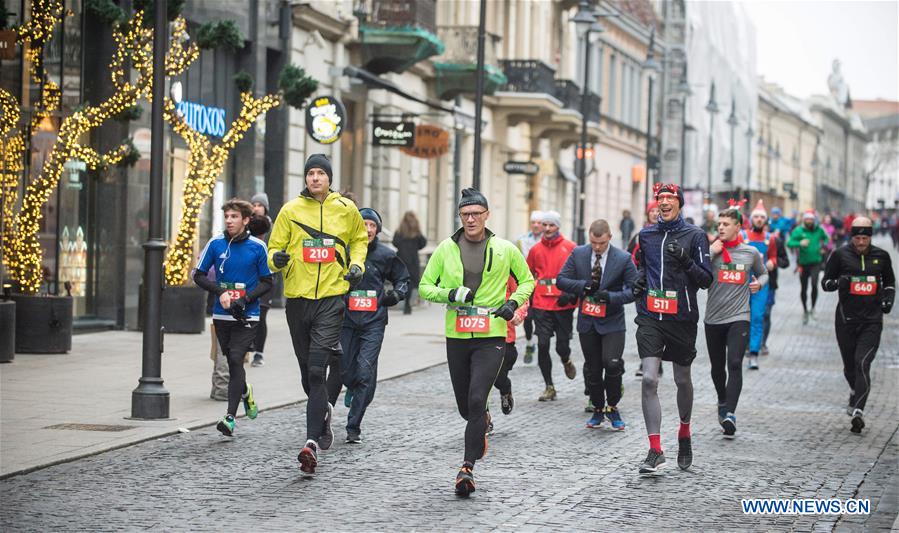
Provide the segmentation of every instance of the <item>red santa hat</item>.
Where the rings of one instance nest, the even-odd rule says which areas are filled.
[[[751,216],[754,216],[758,214],[768,217],[767,211],[766,210],[762,199],[761,198],[751,212]]]
[[[815,210],[811,209],[804,211],[803,216],[802,215],[803,220],[807,219],[811,219],[813,220],[817,219]]]

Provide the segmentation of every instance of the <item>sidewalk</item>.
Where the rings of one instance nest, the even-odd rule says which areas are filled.
[[[74,335],[72,350],[69,354],[17,354],[13,363],[0,366],[0,478],[178,432],[182,428],[191,429],[215,423],[225,412],[225,403],[209,399],[213,363],[210,359],[210,334],[208,330],[198,335],[166,335],[162,362],[162,376],[170,396],[170,419],[161,421],[130,420],[132,390],[137,386],[141,371],[142,333],[121,331]],[[425,304],[409,316],[402,315],[401,306],[391,313],[379,365],[379,381],[444,363],[443,306]],[[283,309],[273,309],[268,318],[269,333],[266,348],[266,366],[256,368],[246,365],[248,379],[253,385],[261,412],[307,399],[301,387],[299,369],[292,347]],[[95,425],[76,429],[51,428],[63,424]],[[297,425],[303,425],[305,418],[297,411]]]

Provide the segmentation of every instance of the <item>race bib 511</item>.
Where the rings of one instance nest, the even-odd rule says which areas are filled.
[[[667,291],[656,289],[649,289],[647,299],[647,306],[649,311],[664,314],[677,314],[678,304],[677,295],[677,291]]]

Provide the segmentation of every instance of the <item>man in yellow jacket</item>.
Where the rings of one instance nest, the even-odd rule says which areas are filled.
[[[287,321],[301,372],[302,386],[307,395],[307,440],[298,457],[302,471],[309,475],[315,474],[318,450],[328,450],[334,440],[331,427],[332,407],[328,401],[325,381],[328,362],[332,356],[339,356],[341,352],[339,337],[344,316],[344,294],[363,277],[368,241],[363,220],[355,204],[330,189],[333,174],[330,162],[324,154],[312,154],[305,164],[305,188],[299,196],[284,205],[277,216],[269,241],[269,265],[272,270],[283,272]]]

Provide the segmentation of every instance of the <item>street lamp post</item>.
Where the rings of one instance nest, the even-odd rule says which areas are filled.
[[[164,130],[163,105],[165,74],[165,56],[168,37],[167,0],[156,0],[153,51],[153,80],[151,114],[151,163],[148,241],[143,244],[145,252],[145,262],[143,283],[146,290],[142,353],[142,373],[137,388],[132,391],[131,417],[139,419],[169,419],[169,392],[165,389],[161,375],[162,336],[161,317],[161,306],[163,267],[163,256],[166,244],[163,239],[162,216],[163,169],[163,134]]]
[[[473,179],[472,186],[476,189],[480,190],[480,178],[482,143],[481,136],[484,83],[485,39],[486,0],[480,0],[479,24],[478,29],[477,54],[476,79],[475,110],[475,131],[473,163]]]
[[[647,116],[645,170],[645,205],[648,205],[650,200],[650,184],[653,167],[655,166],[652,153],[652,148],[653,140],[652,136],[653,116],[653,93],[654,79],[657,72],[661,71],[661,67],[654,57],[654,26],[651,30],[649,45],[645,62],[643,63],[642,68],[647,74],[648,80],[648,95]]]
[[[687,124],[686,120],[687,110],[687,102],[692,93],[689,85],[687,73],[687,65],[684,63],[684,71],[680,82],[677,88],[677,92],[681,95],[682,113],[681,135],[680,144],[680,174],[679,185],[684,188],[686,181],[686,140]]]
[[[709,112],[710,118],[709,144],[708,151],[707,186],[706,195],[708,204],[712,204],[712,189],[713,137],[715,116],[719,110],[715,97],[715,83],[713,79],[710,88],[710,98],[705,108]]]
[[[730,163],[729,174],[732,185],[735,185],[735,153],[736,149],[735,144],[735,128],[738,123],[735,107],[735,98],[732,97],[732,104],[730,116],[728,118],[727,123],[730,127]]]
[[[582,117],[579,149],[575,151],[579,182],[578,217],[577,240],[578,244],[586,244],[585,221],[586,174],[588,105],[591,45],[590,40],[591,34],[598,34],[604,31],[602,25],[598,23],[596,15],[587,0],[581,0],[576,14],[573,18],[578,37],[584,40],[584,73],[580,109]]]
[[[755,133],[752,128],[751,122],[750,122],[745,133],[747,140],[747,152],[746,175],[746,185],[745,194],[748,199],[750,197],[751,183],[751,150],[752,140]]]

